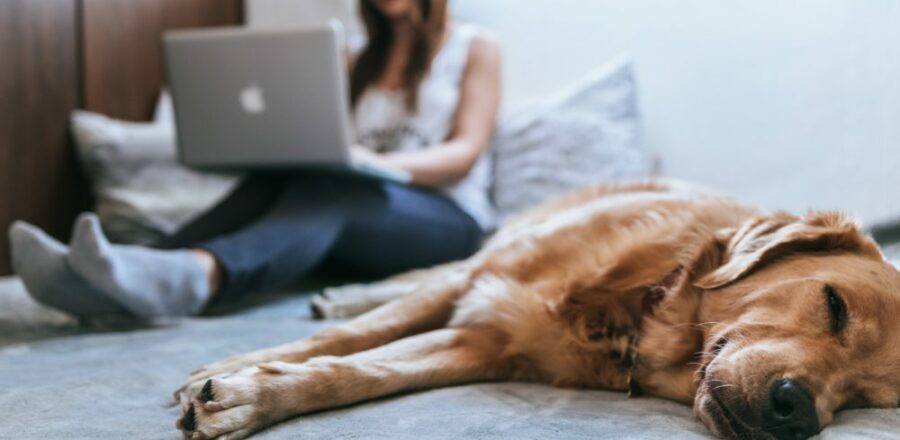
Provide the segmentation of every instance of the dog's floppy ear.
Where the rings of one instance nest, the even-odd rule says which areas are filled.
[[[718,237],[724,242],[724,253],[721,265],[694,283],[698,287],[709,289],[719,288],[735,281],[773,260],[790,253],[844,250],[859,252],[881,258],[881,254],[876,244],[869,238],[860,232],[855,222],[840,214],[831,212],[813,212],[802,218],[784,213],[778,213],[768,216],[757,217],[747,221],[737,230],[725,231]]]

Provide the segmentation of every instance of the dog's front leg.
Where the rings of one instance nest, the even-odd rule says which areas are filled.
[[[403,339],[384,346],[344,357],[324,356],[299,364],[276,362],[260,364],[232,375],[219,376],[208,380],[199,394],[188,406],[178,424],[189,439],[230,439],[243,438],[267,426],[300,414],[347,405],[405,391],[506,378],[510,373],[509,360],[503,357],[505,339],[501,333],[487,329],[442,329]]]
[[[306,339],[229,358],[193,372],[189,380],[175,392],[175,398],[185,406],[194,399],[208,379],[228,373],[233,373],[261,363],[276,361],[299,363],[318,356],[344,356],[374,348],[408,336],[440,328],[446,325],[453,311],[453,304],[467,289],[469,277],[464,269],[453,273],[439,272],[440,276],[421,284],[415,293],[391,302],[351,321],[322,331]]]

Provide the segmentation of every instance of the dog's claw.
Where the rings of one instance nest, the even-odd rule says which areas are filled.
[[[206,382],[202,388],[199,397],[200,401],[207,402],[214,401],[215,399],[213,388],[212,379],[206,381]]]
[[[189,431],[194,431],[196,428],[196,414],[195,409],[192,404],[184,415],[182,422],[182,426],[184,430]]]
[[[314,320],[323,320],[326,318],[325,317],[324,313],[319,305],[315,303],[311,302],[310,305],[310,312]]]

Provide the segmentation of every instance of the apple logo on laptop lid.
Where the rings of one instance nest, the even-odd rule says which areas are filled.
[[[246,87],[242,90],[239,97],[241,106],[244,112],[251,115],[258,115],[264,113],[266,109],[266,103],[264,93],[262,87],[254,83]]]

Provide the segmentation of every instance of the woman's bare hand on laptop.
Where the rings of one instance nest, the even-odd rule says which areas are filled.
[[[381,155],[361,145],[355,145],[351,147],[351,160],[353,164],[371,166],[382,168],[394,169]]]

